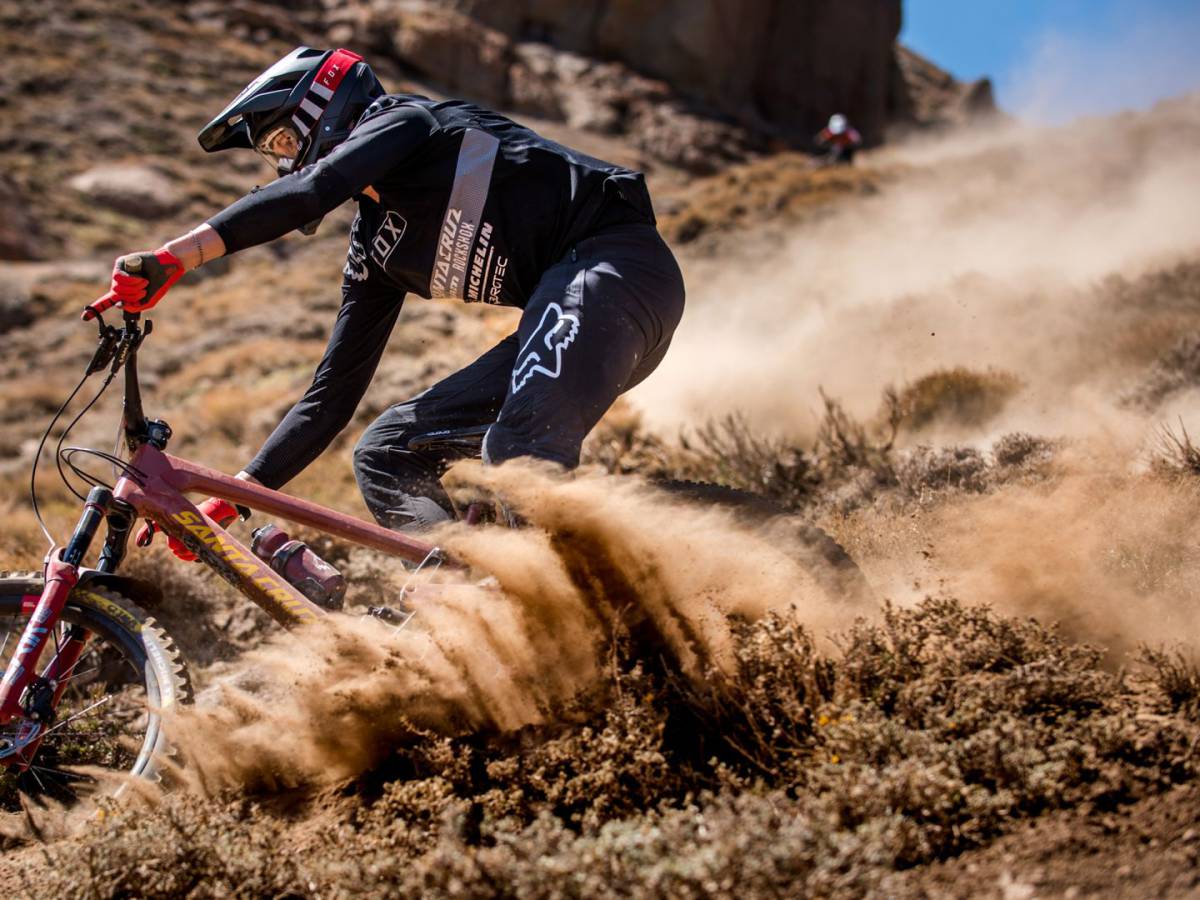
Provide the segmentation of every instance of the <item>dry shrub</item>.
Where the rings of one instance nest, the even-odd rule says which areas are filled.
[[[156,807],[151,816],[141,809],[128,809],[98,820],[104,826],[83,841],[69,845],[73,874],[54,867],[47,878],[22,878],[27,896],[75,898],[120,897],[183,897],[198,898],[287,896],[302,885],[296,857],[279,849],[274,834],[246,804],[199,804],[179,798]],[[65,859],[61,851],[51,858]]]
[[[1183,391],[1200,386],[1200,333],[1190,333],[1178,338],[1169,349],[1161,353],[1138,384],[1126,392],[1122,398],[1123,404],[1146,410],[1156,409],[1169,399]]]
[[[845,513],[887,497],[897,506],[915,499],[923,502],[941,500],[954,493],[983,493],[1012,482],[1029,483],[1045,479],[1063,443],[1020,432],[1007,433],[996,440],[989,451],[962,445],[898,449],[895,445],[898,430],[913,417],[914,398],[889,389],[884,392],[879,413],[870,421],[855,419],[837,399],[821,394],[824,410],[813,444],[804,447],[792,439],[758,432],[741,414],[731,414],[681,434],[675,446],[643,431],[637,415],[622,414],[603,424],[589,445],[584,461],[601,465],[607,471],[718,484],[761,495],[787,511]],[[975,374],[965,370],[953,370],[921,380],[922,422],[950,421],[948,410],[956,410],[960,420],[991,406],[998,410],[1005,390],[1016,390],[1020,382],[1004,373]]]
[[[763,160],[732,166],[717,175],[702,179],[689,179],[680,189],[664,188],[661,197],[666,212],[660,216],[660,229],[669,240],[683,245],[711,232],[728,232],[748,224],[761,224],[764,215],[792,223],[808,220],[827,213],[831,206],[855,196],[869,196],[877,193],[882,185],[895,179],[898,170],[885,171],[860,166],[816,169],[807,154],[782,153]]]
[[[1180,420],[1178,433],[1169,425],[1162,426],[1157,444],[1151,456],[1151,469],[1159,473],[1169,476],[1191,476],[1200,475],[1200,449],[1194,445],[1184,423]]]
[[[1167,701],[1171,711],[1181,712],[1194,721],[1200,721],[1200,671],[1194,659],[1180,649],[1170,651],[1144,647],[1140,655],[1140,662],[1150,670],[1152,681]]]
[[[735,626],[737,666],[732,673],[711,672],[708,691],[630,656],[635,645],[618,641],[608,682],[559,723],[504,736],[420,739],[341,791],[312,799],[325,813],[307,821],[305,843],[266,840],[285,820],[241,802],[176,795],[155,810],[120,810],[90,827],[82,841],[49,848],[50,871],[28,887],[38,897],[114,896],[144,888],[194,897],[288,891],[326,896],[393,893],[432,896],[773,896],[784,892],[859,897],[896,869],[952,857],[1012,829],[1019,819],[1070,805],[1108,810],[1197,776],[1198,724],[1169,712],[1170,704],[1194,703],[1200,679],[1173,657],[1151,656],[1162,686],[1149,694],[1099,665],[1099,650],[1065,641],[1053,629],[940,597],[909,610],[887,607],[880,622],[853,626],[834,657],[823,657],[795,617],[777,616]]]
[[[1020,390],[1022,383],[1018,377],[1005,371],[990,369],[980,372],[959,366],[952,368],[936,370],[901,388],[897,393],[897,401],[902,427],[917,432],[939,425],[982,426],[995,417]]]
[[[694,436],[685,435],[680,439],[686,460],[683,475],[692,479],[721,484],[762,495],[787,508],[800,508],[809,501],[820,480],[811,455],[787,440],[759,435],[739,414],[732,414],[722,419],[711,421],[698,429]]]
[[[936,448],[920,446],[905,454],[897,469],[897,479],[902,489],[913,496],[920,497],[927,492],[954,489],[975,493],[984,491],[989,485],[988,464],[981,452],[973,447],[955,446]]]
[[[583,444],[581,459],[585,465],[599,465],[607,472],[615,474],[637,473],[647,477],[671,476],[679,467],[679,449],[645,428],[641,415],[626,401],[620,397]]]

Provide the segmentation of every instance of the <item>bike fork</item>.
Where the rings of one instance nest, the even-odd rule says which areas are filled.
[[[44,588],[0,683],[0,727],[19,717],[25,720],[18,733],[0,740],[0,763],[27,766],[45,728],[53,722],[56,707],[68,681],[86,646],[86,631],[71,627],[64,642],[56,643],[55,654],[40,676],[35,674],[40,657],[59,620],[68,598],[78,580],[78,568],[89,548],[97,530],[113,506],[113,495],[106,487],[92,487],[70,541],[64,548],[53,547],[46,559]],[[112,546],[111,533],[105,547],[108,564],[114,568],[123,552],[123,541],[119,550]],[[130,518],[120,509],[120,515],[110,516],[110,520]]]

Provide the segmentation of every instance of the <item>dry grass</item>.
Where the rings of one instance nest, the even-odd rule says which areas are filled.
[[[336,793],[314,799],[319,825],[288,837],[285,819],[245,800],[175,796],[153,809],[115,810],[81,840],[49,849],[51,870],[26,886],[34,897],[107,897],[140,893],[202,897],[269,893],[564,896],[709,895],[770,896],[785,891],[850,897],[874,890],[891,871],[953,857],[1014,828],[1018,820],[1086,802],[1099,810],[1114,810],[1198,775],[1195,719],[1160,711],[1186,707],[1197,695],[1195,671],[1165,657],[1149,657],[1152,674],[1141,687],[1100,667],[1100,651],[1063,641],[1052,629],[932,598],[913,610],[886,609],[881,623],[854,626],[833,658],[822,656],[794,617],[772,617],[737,628],[737,672],[713,674],[702,691],[619,643],[610,680],[556,727],[489,739],[429,739],[393,757],[383,768]]]
[[[665,236],[674,243],[686,244],[704,235],[733,231],[775,220],[791,224],[813,218],[835,204],[857,196],[877,194],[883,186],[899,177],[900,171],[853,167],[815,168],[811,157],[796,153],[782,153],[763,160],[733,166],[718,174],[689,181],[685,187],[663,190],[655,197],[664,212],[659,218],[659,226]]]
[[[1160,430],[1158,442],[1152,454],[1151,465],[1155,471],[1171,476],[1183,475],[1188,476],[1200,475],[1200,449],[1194,445],[1184,423],[1180,420],[1178,433],[1169,425],[1163,425]]]
[[[315,341],[308,343],[276,338],[264,338],[229,342],[223,341],[217,347],[190,360],[185,360],[179,369],[164,380],[164,389],[171,393],[184,393],[201,388],[207,389],[217,382],[259,378],[266,375],[278,376],[283,371],[309,371],[320,355],[324,345]]]
[[[1022,433],[1010,433],[997,439],[989,452],[969,446],[916,446],[905,450],[896,446],[897,435],[919,406],[924,422],[949,421],[952,416],[978,415],[1000,401],[995,398],[1016,384],[1001,372],[979,376],[963,369],[921,379],[918,390],[884,390],[879,413],[869,421],[856,420],[838,401],[823,394],[824,414],[811,444],[756,432],[737,414],[710,421],[672,443],[645,432],[636,416],[621,414],[604,421],[585,448],[584,461],[615,473],[634,472],[648,477],[689,480],[720,484],[761,495],[784,509],[812,514],[843,513],[884,500],[901,507],[915,499],[923,503],[943,500],[957,492],[983,493],[1015,481],[1027,482],[1048,477],[1061,443]]]
[[[908,431],[919,432],[939,425],[982,426],[999,414],[1022,387],[1021,379],[1010,373],[991,369],[980,372],[961,367],[933,371],[897,391],[896,401],[901,424]]]

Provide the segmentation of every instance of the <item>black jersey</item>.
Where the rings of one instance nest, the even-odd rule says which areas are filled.
[[[655,222],[642,174],[588,156],[547,139],[501,115],[463,101],[435,101],[416,95],[387,95],[373,103],[345,141],[322,160],[241,199],[209,220],[230,252],[271,240],[322,216],[355,195],[360,202],[344,273],[347,283],[371,282],[376,290],[384,284],[425,297],[444,297],[522,307],[542,274],[577,241],[610,225]],[[361,193],[369,185],[380,195],[378,203]]]

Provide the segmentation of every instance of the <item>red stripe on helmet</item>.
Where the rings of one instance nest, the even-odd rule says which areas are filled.
[[[362,61],[363,57],[348,50],[339,48],[323,63],[313,82],[319,84],[334,93],[355,63]]]

